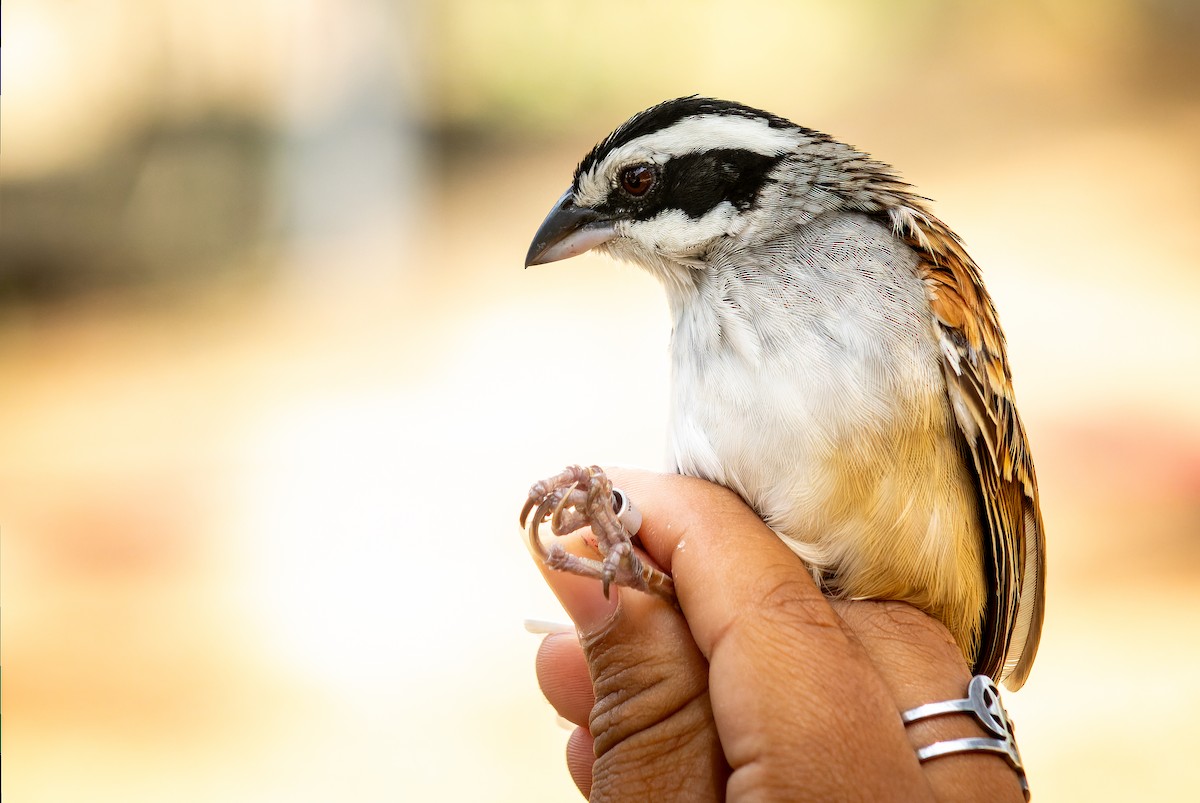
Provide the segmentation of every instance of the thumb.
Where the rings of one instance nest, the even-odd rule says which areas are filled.
[[[595,702],[588,721],[594,747],[591,800],[654,799],[667,795],[679,799],[714,799],[722,796],[728,772],[717,736],[708,695],[708,665],[692,638],[686,622],[676,606],[657,597],[622,588],[611,588],[611,601],[604,598],[599,581],[549,570],[538,561],[545,579],[575,623],[593,687]],[[560,540],[564,547],[579,554],[586,551],[581,538],[570,536]]]

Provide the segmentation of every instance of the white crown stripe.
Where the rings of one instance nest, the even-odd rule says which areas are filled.
[[[662,164],[674,157],[695,153],[725,149],[749,151],[769,156],[779,155],[795,147],[799,141],[796,130],[788,128],[771,128],[766,119],[735,115],[708,114],[686,118],[664,129],[644,135],[611,151],[588,173],[580,177],[576,201],[579,205],[597,205],[607,196],[617,170],[634,162],[647,161]]]
[[[795,130],[783,128],[771,128],[766,119],[734,115],[710,114],[685,118],[669,127],[641,137],[615,150],[611,156],[630,148],[650,149],[674,155],[720,149],[748,150],[766,155],[777,155],[795,146],[797,141]]]

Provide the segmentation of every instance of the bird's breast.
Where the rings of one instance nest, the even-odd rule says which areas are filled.
[[[954,608],[943,620],[976,616],[983,595],[979,519],[974,487],[953,426],[931,314],[913,255],[884,228],[859,217],[845,216],[784,244],[773,243],[768,259],[760,256],[709,268],[688,300],[677,300],[672,347],[673,379],[669,455],[680,472],[709,479],[736,490],[809,565],[828,590],[848,596],[905,599],[931,611]]]

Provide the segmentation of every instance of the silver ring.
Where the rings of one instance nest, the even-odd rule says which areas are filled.
[[[1025,799],[1029,800],[1030,794],[1025,770],[1016,743],[1013,725],[1001,703],[999,690],[987,675],[977,675],[969,682],[967,698],[920,705],[901,714],[904,725],[931,718],[957,713],[967,713],[973,715],[980,725],[995,738],[966,738],[936,742],[917,750],[917,758],[921,762],[948,755],[969,752],[983,752],[997,754],[1004,758],[1018,775]]]
[[[642,514],[631,502],[627,493],[613,486],[612,491],[614,511],[625,529],[630,536],[636,536],[642,523]]]

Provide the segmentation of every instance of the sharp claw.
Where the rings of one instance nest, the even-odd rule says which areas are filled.
[[[623,516],[631,511],[640,520],[625,494],[613,487],[610,479],[598,467],[585,468],[577,465],[567,467],[563,472],[533,485],[518,517],[527,537],[527,546],[535,557],[550,569],[601,580],[604,597],[611,600],[612,586],[624,586],[660,596],[670,601],[675,599],[672,579],[660,571],[640,562],[633,551],[630,534],[637,532],[638,522],[627,523]],[[600,559],[580,557],[566,552],[557,538],[543,541],[539,528],[549,521],[555,536],[591,524]],[[587,494],[576,495],[584,487]]]
[[[561,524],[561,513],[565,506],[570,495],[578,486],[578,481],[574,482],[562,492],[561,498],[555,506],[550,518],[553,524],[556,529],[560,528]]]
[[[527,518],[530,511],[534,508],[537,503],[537,497],[531,496],[525,503],[520,514],[520,525],[522,529],[525,529],[527,525]]]
[[[546,518],[549,506],[549,498],[542,501],[534,517],[530,522],[527,531],[529,548],[534,555],[545,561],[548,554],[539,534],[539,526]],[[524,523],[525,514],[522,518]]]

